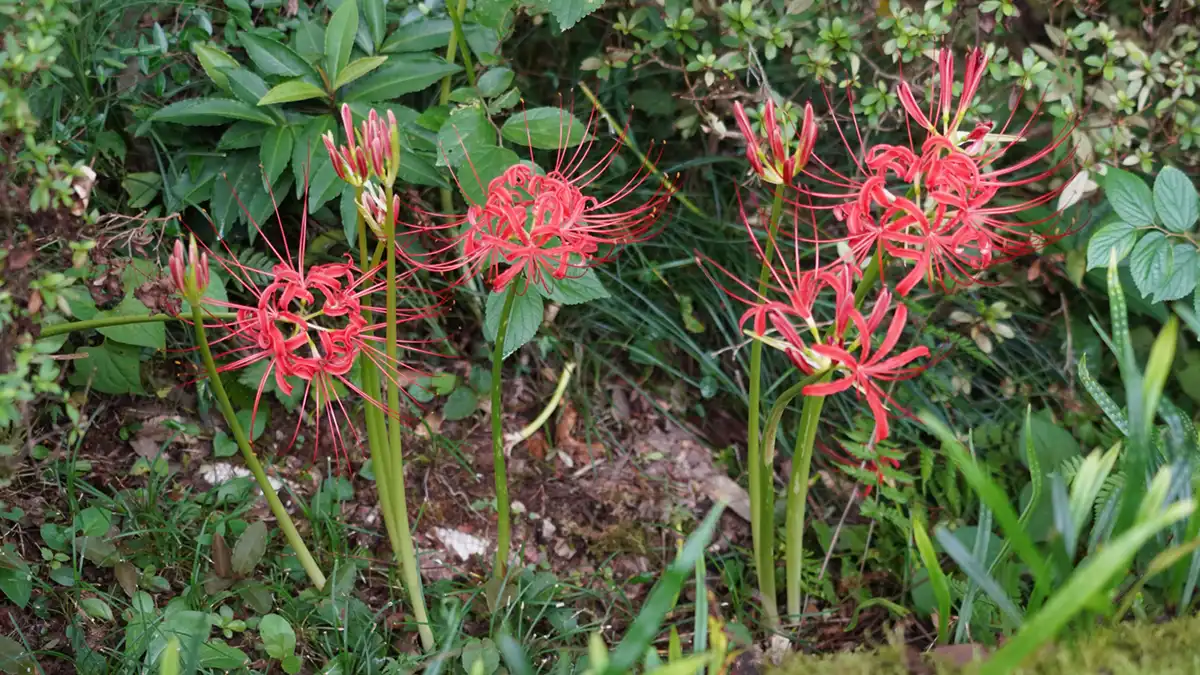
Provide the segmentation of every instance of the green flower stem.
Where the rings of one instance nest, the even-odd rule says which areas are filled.
[[[80,321],[55,324],[44,326],[41,331],[40,337],[50,337],[76,331],[89,330],[115,326],[133,325],[145,323],[162,322],[179,319],[181,317],[161,313],[144,316],[111,316]],[[226,319],[237,318],[235,313],[202,313],[201,318],[210,318]]]
[[[667,176],[644,154],[640,150],[624,131],[624,125],[620,124],[607,110],[588,86],[581,82],[578,86],[600,114],[616,132],[621,143],[638,157],[644,168],[657,178],[666,189],[672,194],[672,198],[696,216],[707,219],[711,216],[700,208],[685,195],[678,191],[673,181]]]
[[[774,528],[773,509],[767,510],[768,492],[773,497],[773,464],[767,467],[762,461],[760,433],[762,357],[763,343],[759,340],[753,340],[750,346],[750,363],[748,391],[747,459],[753,547],[760,594],[768,627],[778,625],[778,612],[775,593],[773,548],[765,545],[767,538],[766,530]],[[763,250],[764,257],[760,270],[757,289],[761,295],[765,290],[769,279],[771,261],[774,255],[774,241],[777,233],[783,198],[783,187],[776,188],[768,223],[769,238]]]
[[[454,27],[454,34],[462,44],[462,56],[465,72],[469,85],[473,88],[476,84],[476,77],[474,72],[470,47],[466,39],[462,24],[462,17],[465,12],[466,6],[466,0],[459,0],[459,2],[457,10],[451,8],[451,4],[447,2],[446,7],[447,12],[450,16]],[[447,86],[443,83],[443,87]]]
[[[810,471],[816,434],[825,396],[810,396],[805,398],[802,410],[800,428],[792,458],[792,467],[787,489],[785,532],[786,588],[788,616],[797,619],[801,612],[804,523]],[[829,376],[827,372],[818,381],[828,381]]]
[[[326,579],[300,535],[265,473],[263,468],[252,449],[246,433],[242,428],[220,378],[212,355],[203,322],[204,314],[198,302],[192,302],[195,340],[208,376],[211,389],[216,397],[220,408],[248,467],[254,476],[286,539],[295,552],[310,580],[318,590],[324,589]]]
[[[549,402],[543,410],[530,424],[518,431],[505,436],[506,443],[513,444],[521,443],[531,437],[550,417],[559,405],[576,367],[575,363],[571,362],[566,364],[558,380],[556,387]]]
[[[390,415],[387,421],[388,457],[386,471],[381,478],[390,484],[384,489],[389,493],[400,549],[397,553],[401,560],[402,571],[423,646],[427,652],[436,649],[436,644],[428,617],[407,511],[405,483],[403,469],[401,405],[398,383],[392,378],[386,378],[387,406]],[[384,221],[386,258],[385,321],[385,344],[386,362],[390,364],[398,363],[397,344],[397,308],[396,262],[393,188],[389,185],[386,191],[387,214]]]
[[[445,59],[448,63],[453,64],[458,50],[458,37],[462,30],[457,30],[450,33]],[[449,101],[451,90],[451,74],[443,78],[441,86],[440,105],[446,105]],[[467,4],[466,0],[458,0],[457,12],[451,10],[447,1],[447,10],[453,22],[457,23],[461,20],[456,18],[465,14]],[[464,40],[463,48],[464,56],[464,63],[469,63],[469,57],[465,53],[469,47]],[[473,74],[468,77],[473,80]]]
[[[511,544],[511,518],[504,446],[502,415],[502,364],[504,357],[504,345],[516,294],[516,283],[510,283],[506,292],[497,330],[492,358],[491,397],[491,418],[495,484],[498,518],[496,561],[494,567],[494,574],[498,579],[504,575],[509,557]]]

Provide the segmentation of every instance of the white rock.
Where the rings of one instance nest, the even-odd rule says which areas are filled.
[[[447,528],[435,527],[433,533],[449,551],[453,553],[462,561],[466,561],[473,555],[485,556],[489,550],[490,544],[488,540],[456,530]]]

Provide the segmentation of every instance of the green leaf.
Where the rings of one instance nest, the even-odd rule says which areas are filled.
[[[371,37],[374,49],[378,51],[386,33],[386,8],[387,0],[363,0],[361,9],[363,20]]]
[[[190,126],[216,126],[226,124],[232,120],[245,120],[274,125],[275,121],[268,114],[245,102],[232,99],[200,97],[177,102],[161,108],[149,117],[150,121],[175,123]]]
[[[514,74],[512,70],[506,67],[497,67],[489,70],[482,75],[477,79],[476,87],[480,95],[490,98],[497,96],[504,92],[511,84],[514,78]]]
[[[325,90],[301,78],[297,78],[277,85],[269,90],[256,104],[260,106],[308,100],[318,98],[327,98],[329,94]]]
[[[1105,176],[1105,191],[1108,200],[1114,210],[1120,218],[1136,228],[1153,224],[1155,215],[1154,200],[1150,189],[1142,179],[1133,174],[1117,168],[1109,168]]]
[[[321,22],[315,19],[310,20],[299,23],[294,33],[292,44],[294,50],[310,63],[317,61],[324,55],[324,27]]]
[[[199,648],[197,665],[202,668],[227,671],[240,669],[249,662],[249,657],[245,652],[228,644],[222,639],[212,639],[201,644]]]
[[[546,285],[548,289],[542,289],[540,285],[536,288],[549,300],[563,304],[572,305],[582,304],[594,300],[612,297],[592,268],[581,270],[572,270],[568,272],[568,276],[562,279],[546,278]]]
[[[303,57],[282,43],[253,33],[243,32],[238,35],[251,60],[262,73],[287,77],[310,77],[317,81],[314,69]]]
[[[162,186],[162,175],[156,172],[128,173],[122,181],[122,187],[128,195],[127,207],[133,209],[140,209],[149,205],[157,196]]]
[[[449,183],[431,160],[424,155],[411,151],[404,154],[398,174],[398,178],[405,183],[438,187],[448,187]]]
[[[473,668],[478,661],[480,668],[480,674],[485,675],[492,675],[500,666],[500,653],[493,641],[489,638],[480,639],[472,638],[465,642],[462,648],[461,661],[464,671],[469,674],[474,672]]]
[[[305,178],[317,174],[324,164],[331,164],[328,154],[320,137],[327,131],[333,129],[336,123],[333,115],[323,115],[309,121],[303,128],[296,131],[291,164],[292,174],[296,176],[295,197],[301,197],[306,183]]]
[[[267,182],[273,185],[287,167],[291,157],[295,136],[291,126],[284,125],[272,128],[263,136],[260,148],[259,160]]]
[[[233,572],[239,576],[249,576],[264,556],[268,540],[268,533],[266,525],[261,521],[256,521],[248,526],[239,537],[234,547],[231,559]]]
[[[507,141],[540,149],[557,149],[576,146],[585,140],[587,136],[586,128],[574,115],[560,108],[550,107],[530,109],[513,115],[504,124],[501,130],[502,135]]]
[[[429,54],[391,55],[386,63],[368,76],[361,79],[348,89],[344,97],[345,102],[372,102],[395,99],[407,94],[419,91],[438,81],[443,77],[460,71],[462,67],[447,62],[442,58]]]
[[[255,148],[259,147],[264,133],[271,128],[256,122],[244,121],[238,121],[226,129],[217,144],[217,149],[222,151]]]
[[[541,295],[535,292],[528,291],[524,293],[519,293],[520,278],[511,282],[518,286],[511,310],[511,315],[504,346],[504,357],[509,356],[535,336],[543,320],[543,301]],[[495,342],[507,290],[500,292],[490,292],[486,302],[484,325],[484,336],[490,342]]]
[[[489,182],[500,175],[506,170],[521,161],[519,155],[507,148],[485,146],[471,153],[469,157],[470,162],[463,161],[455,170],[457,180],[464,197],[473,204],[483,204],[486,200],[486,187]]]
[[[213,455],[216,457],[230,457],[236,455],[240,450],[237,442],[224,431],[218,431],[214,436],[212,441]]]
[[[303,663],[299,656],[292,654],[282,659],[280,664],[283,671],[289,675],[295,675],[300,672]]]
[[[1172,256],[1172,245],[1162,232],[1148,232],[1135,246],[1130,257],[1129,269],[1136,286],[1143,297],[1150,297],[1167,282],[1169,260]]]
[[[472,15],[476,22],[485,27],[495,30],[501,29],[506,17],[513,8],[514,0],[475,0]]]
[[[1162,169],[1156,178],[1153,191],[1153,197],[1156,211],[1163,224],[1169,229],[1175,232],[1186,232],[1191,230],[1200,217],[1200,195],[1187,175],[1178,169],[1168,166]]]
[[[165,349],[165,328],[162,322],[152,322],[109,326],[98,328],[99,333],[116,342],[159,350]],[[131,296],[127,296],[114,309],[99,312],[96,318],[121,317],[135,317],[150,316],[150,311],[142,302]]]
[[[1036,456],[1036,461],[1041,470],[1050,473],[1054,472],[1063,462],[1080,455],[1080,447],[1072,434],[1054,422],[1049,410],[1042,410],[1035,414],[1030,414],[1027,418],[1025,427],[1017,439],[1016,453],[1027,465],[1032,466],[1027,456],[1027,451],[1031,446]]]
[[[247,431],[252,442],[257,440],[263,433],[270,418],[270,407],[262,406],[256,413],[251,410],[239,410],[235,415],[243,430]]]
[[[0,671],[14,675],[30,675],[43,672],[33,657],[21,643],[7,636],[0,635]]]
[[[339,73],[336,80],[333,85],[335,90],[339,89],[364,76],[376,69],[387,61],[387,57],[383,56],[370,56],[357,59],[350,63],[343,69]]]
[[[258,101],[268,92],[269,86],[259,75],[245,68],[238,68],[234,69],[226,69],[225,73],[228,79],[231,92],[239,100],[257,108]]]
[[[558,22],[560,27],[564,31],[571,28],[583,18],[600,8],[603,4],[603,0],[548,0],[547,5],[550,11]]]
[[[453,391],[447,399],[443,407],[443,418],[448,421],[455,421],[464,419],[472,415],[477,408],[478,401],[477,396],[470,388],[460,386]]]
[[[100,345],[83,347],[77,353],[85,357],[73,361],[74,370],[69,379],[70,384],[79,387],[86,386],[90,382],[92,389],[104,393],[116,395],[145,393],[142,387],[140,377],[140,361],[138,348],[116,342],[106,341]]]
[[[218,89],[229,92],[230,88],[227,76],[223,70],[227,68],[238,68],[239,64],[234,58],[222,50],[209,44],[193,43],[192,49],[205,73]]]
[[[343,230],[348,246],[351,250],[357,250],[357,243],[358,212],[355,200],[355,188],[347,184],[343,189],[339,206],[339,215],[341,219]]]
[[[288,621],[282,616],[273,613],[262,616],[259,626],[259,632],[265,650],[269,656],[275,659],[283,659],[293,654],[297,643],[294,630]]]
[[[89,597],[81,600],[79,605],[86,615],[94,619],[106,622],[112,621],[114,617],[112,610],[108,603],[99,597]]]
[[[494,128],[481,107],[475,106],[456,108],[438,131],[438,142],[440,153],[439,164],[455,167],[463,172],[464,159],[474,160],[474,156],[483,149],[497,147],[497,139]],[[470,169],[466,168],[467,176],[470,181]],[[485,187],[487,182],[480,181]]]
[[[73,524],[83,535],[99,537],[105,535],[112,525],[113,517],[112,512],[96,507],[88,507],[81,511],[75,518]]]
[[[1118,263],[1124,259],[1133,249],[1141,232],[1132,226],[1122,221],[1116,221],[1104,226],[1094,233],[1089,241],[1087,251],[1087,269],[1107,267],[1109,260],[1109,249],[1115,249]]]
[[[259,173],[257,153],[251,150],[244,150],[228,155],[222,174],[215,179],[211,204],[211,216],[218,232],[223,235],[243,214],[243,208],[261,189],[261,177]]]
[[[359,23],[357,0],[343,0],[332,16],[325,32],[324,53],[326,68],[329,78],[336,79],[341,71],[347,65],[352,50]]]
[[[1166,259],[1165,273],[1166,283],[1158,287],[1154,294],[1154,300],[1158,302],[1172,301],[1185,297],[1196,288],[1198,265],[1200,261],[1195,247],[1189,243],[1178,243],[1170,247],[1169,254]]]
[[[421,19],[414,22],[398,27],[384,42],[380,49],[381,53],[399,53],[424,52],[443,48],[447,46],[450,36],[453,32],[453,22],[449,19]]]

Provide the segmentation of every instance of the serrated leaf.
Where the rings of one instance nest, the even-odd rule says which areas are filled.
[[[462,67],[447,62],[442,58],[428,54],[406,54],[389,56],[387,62],[369,75],[359,80],[347,89],[343,99],[347,102],[372,102],[396,99],[406,94],[417,92],[438,81],[443,77],[460,71]]]
[[[499,176],[506,170],[521,161],[520,157],[513,151],[507,148],[485,146],[469,154],[470,163],[463,161],[454,168],[459,187],[465,198],[473,204],[483,204],[486,200],[486,187],[491,180]]]
[[[1105,191],[1106,197],[1116,213],[1124,221],[1135,227],[1147,226],[1153,224],[1155,215],[1154,200],[1150,189],[1140,177],[1120,169],[1110,167],[1105,176]]]
[[[336,90],[357,80],[373,71],[388,61],[386,56],[369,56],[357,59],[349,63],[340,71],[334,84],[334,89]]]
[[[1195,247],[1190,244],[1179,243],[1170,246],[1168,255],[1165,261],[1165,282],[1155,289],[1154,300],[1158,302],[1163,302],[1175,300],[1185,297],[1195,289],[1197,278],[1197,267],[1200,262]]]
[[[192,49],[205,73],[218,89],[225,91],[230,91],[228,78],[222,69],[231,68],[238,68],[239,64],[234,58],[222,50],[214,46],[200,43],[193,43]]]
[[[1175,232],[1186,232],[1191,230],[1200,217],[1200,196],[1189,177],[1178,169],[1168,166],[1161,170],[1155,180],[1153,192],[1154,205],[1160,219],[1167,228]]]
[[[269,90],[256,104],[260,106],[301,101],[328,97],[327,93],[322,88],[303,79],[297,78],[277,85]]]
[[[310,64],[296,52],[280,42],[253,33],[243,32],[238,35],[251,60],[260,71],[267,74],[289,77],[309,77],[316,78],[316,73]]]
[[[342,69],[348,63],[359,24],[357,0],[343,0],[332,16],[326,29],[324,39],[324,54],[327,74],[331,78],[337,78]]]
[[[1115,250],[1118,262],[1122,261],[1133,249],[1141,233],[1136,228],[1122,221],[1116,221],[1101,228],[1093,234],[1088,244],[1087,253],[1087,265],[1088,269],[1107,267],[1109,260],[1110,250]]]
[[[519,286],[514,295],[509,324],[506,334],[504,346],[504,357],[509,356],[535,336],[543,320],[543,300],[540,294],[530,288],[521,294]],[[486,339],[495,343],[507,291],[491,292],[487,299],[485,309],[484,334]],[[511,283],[520,285],[523,281],[519,278]]]
[[[1171,244],[1162,232],[1148,232],[1135,246],[1130,256],[1129,270],[1137,288],[1143,297],[1150,297],[1166,283],[1168,260],[1171,255]]]
[[[464,164],[464,158],[469,158],[473,161],[475,155],[484,149],[497,147],[497,137],[494,129],[482,108],[475,106],[456,108],[438,131],[438,142],[440,153],[439,164],[457,167]],[[467,174],[470,175],[470,169],[466,168]]]
[[[572,114],[559,108],[551,107],[542,107],[519,112],[511,116],[504,124],[501,130],[502,135],[507,141],[540,149],[557,149],[576,146],[585,140],[587,135],[585,126]]]
[[[226,124],[232,120],[245,120],[275,125],[274,119],[264,112],[251,105],[239,100],[201,97],[177,102],[161,108],[149,117],[150,121],[174,123],[189,126],[216,126]]]
[[[92,389],[104,393],[116,395],[145,393],[140,381],[140,361],[138,348],[120,343],[107,341],[99,345],[82,347],[77,353],[85,357],[71,361],[75,368],[68,380],[73,386],[80,387],[90,384]]]
[[[244,530],[234,547],[231,559],[232,571],[239,576],[248,576],[260,562],[266,550],[268,538],[267,526],[261,521],[255,521]]]
[[[273,127],[263,136],[260,148],[259,160],[267,182],[273,185],[287,167],[292,155],[294,140],[294,132],[291,126],[285,126]]]
[[[425,52],[446,47],[453,32],[453,22],[449,19],[422,19],[399,27],[386,39],[380,49],[381,53],[402,53]]]
[[[470,388],[460,386],[453,391],[447,399],[443,407],[443,418],[448,421],[455,421],[464,419],[472,415],[477,408],[478,403],[477,396]]]
[[[585,17],[600,8],[603,4],[603,0],[549,0],[546,4],[549,10],[554,16],[563,31],[568,30]]]
[[[537,285],[538,290],[548,299],[554,302],[569,305],[581,304],[594,300],[607,298],[611,296],[592,268],[581,270],[572,270],[568,272],[568,276],[562,279],[546,278],[546,288]]]

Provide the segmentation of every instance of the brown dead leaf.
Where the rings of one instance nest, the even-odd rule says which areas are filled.
[[[28,314],[37,314],[43,306],[43,298],[39,291],[33,291],[30,296],[27,305]]]
[[[137,568],[127,561],[120,561],[114,567],[114,573],[119,584],[128,597],[133,597],[138,588],[138,580],[139,574]]]
[[[439,433],[443,420],[441,413],[437,411],[431,411],[423,419],[421,423],[416,425],[413,431],[416,436],[423,438],[428,438],[435,434]]]
[[[149,460],[152,460],[159,456],[161,444],[147,437],[138,436],[130,440],[130,445],[136,454]]]
[[[8,257],[6,266],[9,271],[22,269],[28,265],[32,260],[35,254],[34,249],[30,246],[26,245],[16,249]]]
[[[213,572],[217,576],[223,578],[228,578],[232,576],[232,559],[231,552],[221,533],[214,533],[212,543]]]
[[[542,461],[545,459],[548,446],[545,435],[542,431],[538,431],[526,441],[525,447],[530,456],[537,460]]]

